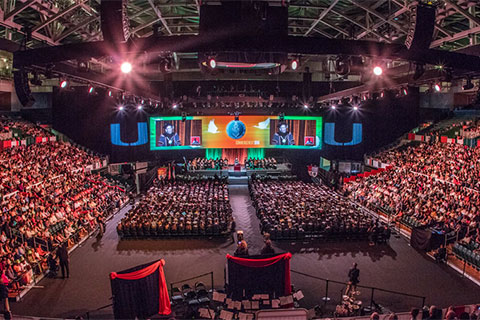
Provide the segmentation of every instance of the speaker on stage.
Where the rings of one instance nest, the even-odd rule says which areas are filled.
[[[25,107],[31,107],[36,102],[31,93],[31,92],[28,80],[28,74],[22,67],[21,69],[13,72],[14,80],[14,85],[16,93],[21,104]]]
[[[111,42],[123,42],[127,41],[130,35],[129,25],[129,21],[127,13],[127,6],[128,0],[102,0],[100,8],[101,24],[101,28],[104,40]]]
[[[428,49],[431,43],[433,35],[436,15],[436,8],[433,6],[419,3],[411,8],[411,21],[407,36],[405,42],[406,47],[410,50],[424,50]]]

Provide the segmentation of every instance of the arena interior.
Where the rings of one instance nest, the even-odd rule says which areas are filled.
[[[480,2],[476,0],[49,0],[3,0],[0,5],[0,312],[5,319],[280,319],[350,319],[395,320],[480,319]]]

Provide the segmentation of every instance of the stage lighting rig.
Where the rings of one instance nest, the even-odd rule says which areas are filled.
[[[299,61],[297,59],[293,59],[290,63],[290,69],[294,71],[298,69],[299,65]]]
[[[62,79],[59,84],[61,89],[63,89],[67,88],[69,83],[67,79]]]
[[[127,61],[126,61],[122,63],[120,68],[122,73],[127,74],[129,74],[133,69],[133,67],[131,63]]]
[[[383,68],[381,66],[377,65],[372,69],[374,75],[377,76],[377,77],[382,75],[383,73]]]

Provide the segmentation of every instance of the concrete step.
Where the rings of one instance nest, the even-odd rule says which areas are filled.
[[[248,185],[248,177],[246,176],[238,176],[240,177],[229,176],[228,181],[229,185]]]

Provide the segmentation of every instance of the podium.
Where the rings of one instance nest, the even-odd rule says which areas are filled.
[[[234,171],[236,172],[240,172],[241,170],[241,165],[239,164],[235,164],[234,167]]]

